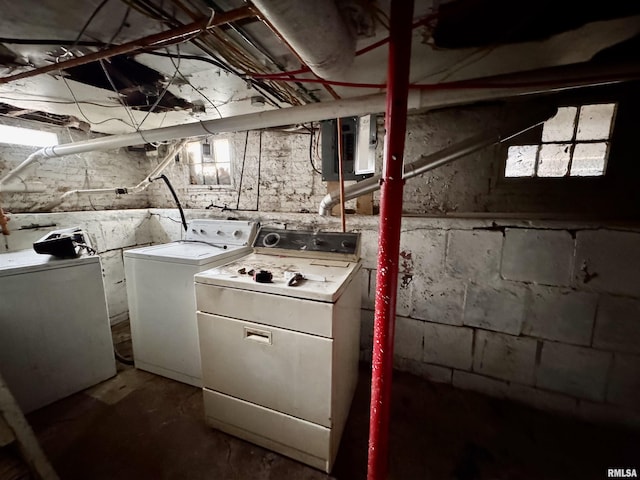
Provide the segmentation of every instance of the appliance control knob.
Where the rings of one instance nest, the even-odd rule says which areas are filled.
[[[200,229],[200,233],[204,235],[206,234],[206,231],[204,229]]]
[[[263,239],[263,245],[266,247],[274,247],[278,244],[280,240],[280,236],[278,233],[272,232],[266,235]]]
[[[313,245],[315,246],[319,246],[324,244],[324,241],[318,238],[314,238],[313,241]]]
[[[196,234],[197,232],[198,231],[194,228],[191,229],[192,233]]]
[[[236,230],[233,232],[233,236],[237,238],[241,237],[242,233],[240,230]]]
[[[217,235],[222,236],[224,235],[224,232],[222,230],[218,230],[216,233]]]
[[[344,248],[354,248],[354,246],[355,246],[353,242],[344,240],[346,241],[344,241],[341,242],[341,246]]]

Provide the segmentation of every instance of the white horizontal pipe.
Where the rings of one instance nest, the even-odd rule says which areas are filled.
[[[0,192],[13,193],[38,193],[45,192],[47,188],[44,183],[35,181],[37,182],[17,182],[2,186]]]
[[[382,93],[292,107],[155,129],[120,135],[113,135],[85,141],[46,147],[34,153],[0,180],[0,192],[5,191],[5,184],[16,181],[23,181],[28,172],[43,159],[98,150],[106,150],[142,144],[228,132],[252,130],[318,121],[343,117],[364,115],[383,112],[385,108],[386,94]],[[501,83],[505,86],[427,90],[414,90],[410,92],[408,110],[418,111],[469,104],[481,101],[510,98],[588,86],[616,83],[640,77],[640,64],[623,64],[619,65],[608,65],[605,73],[590,65],[558,67],[538,73],[532,72],[481,79],[483,83]],[[523,82],[533,77],[536,84],[509,87],[508,81]]]
[[[66,192],[57,199],[45,206],[45,210],[49,210],[61,204],[68,198],[73,195],[85,195],[110,194],[117,194],[120,189],[128,194],[133,194],[140,193],[146,189],[150,185],[153,178],[158,176],[162,171],[166,169],[180,149],[184,147],[188,140],[184,140],[171,145],[171,146],[156,168],[141,181],[136,185],[132,187],[114,187],[106,188],[84,189],[71,190]]]

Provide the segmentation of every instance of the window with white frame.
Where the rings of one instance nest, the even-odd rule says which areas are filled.
[[[6,125],[0,125],[0,143],[29,146],[40,147],[50,146],[59,144],[58,138],[56,134],[51,132],[12,126]]]
[[[616,108],[616,103],[560,107],[557,114],[543,124],[541,143],[534,145],[509,146],[504,177],[597,177],[605,174],[611,134]]]
[[[232,170],[231,153],[231,148],[229,140],[224,138],[216,139],[207,138],[201,141],[189,142],[186,147],[189,159],[190,181],[191,185],[218,186],[232,186],[231,174]]]

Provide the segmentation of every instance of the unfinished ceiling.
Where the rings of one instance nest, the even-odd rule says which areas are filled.
[[[2,1],[0,55],[0,115],[29,118],[106,133],[123,133],[321,101],[383,92],[386,75],[389,1],[349,0],[321,2],[256,0],[257,9],[242,0],[87,0],[72,3],[53,0]],[[504,0],[455,0],[450,2],[415,0],[411,79],[415,84],[439,84],[586,62],[637,62],[637,48],[640,35],[640,2],[617,0],[599,3],[538,1],[525,4]],[[204,27],[194,33],[72,68],[59,64],[197,21]],[[6,81],[7,77],[50,65],[49,73]],[[228,12],[240,12],[239,20],[208,29]],[[326,61],[314,64],[305,50],[323,54]],[[321,77],[330,84],[318,83]],[[311,66],[312,74],[301,59]]]

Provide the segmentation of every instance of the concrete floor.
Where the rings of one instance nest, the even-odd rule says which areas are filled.
[[[334,469],[331,476],[251,444],[206,427],[203,421],[202,395],[199,389],[120,364],[117,376],[95,387],[27,415],[42,445],[62,480],[85,479],[154,479],[251,479],[306,480],[331,478],[353,480],[366,478],[367,445],[369,413],[369,370],[362,365],[359,382]],[[592,425],[539,412],[526,407],[429,382],[397,371],[394,378],[390,457],[391,479],[495,480],[520,479],[604,479],[607,467],[640,467],[640,433]],[[127,355],[127,331],[119,331],[115,336],[120,353]]]

